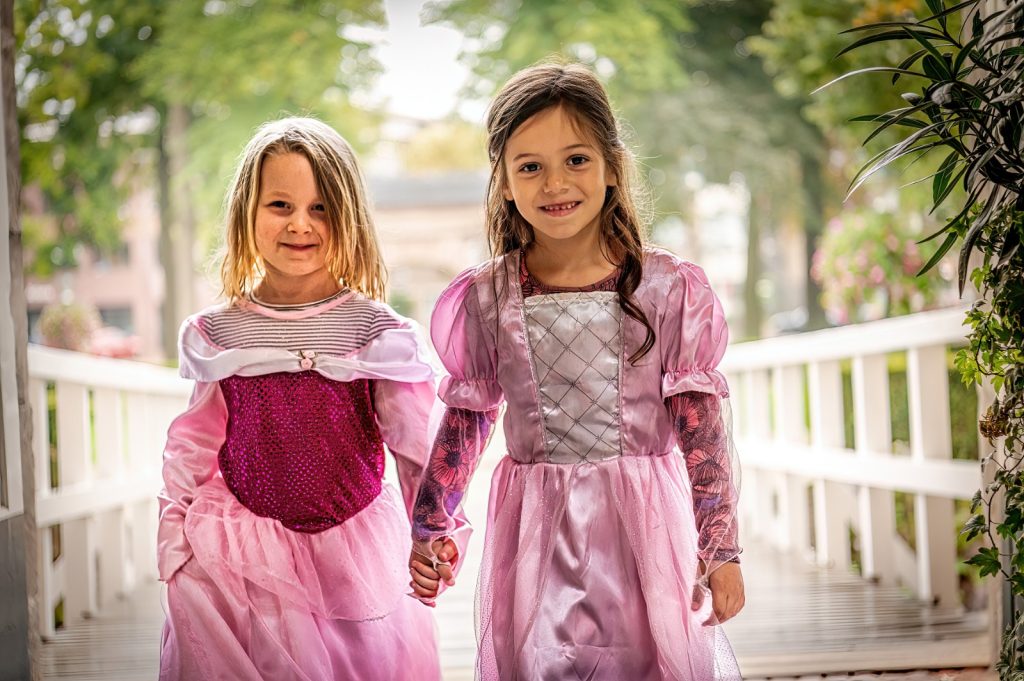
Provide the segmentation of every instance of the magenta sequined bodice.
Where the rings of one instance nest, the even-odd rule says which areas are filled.
[[[244,506],[257,515],[274,518],[293,531],[318,532],[340,524],[363,509],[380,494],[384,466],[382,438],[375,420],[369,381],[364,379],[342,382],[329,380],[313,370],[294,373],[275,373],[258,376],[231,376],[220,381],[229,416],[226,437],[219,454],[219,464],[227,486]]]

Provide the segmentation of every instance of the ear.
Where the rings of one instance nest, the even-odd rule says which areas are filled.
[[[502,193],[505,200],[510,201],[514,200],[513,194],[508,187],[507,183],[503,186]]]
[[[609,168],[607,171],[607,187],[616,187],[618,184],[618,180],[617,175],[614,170]]]

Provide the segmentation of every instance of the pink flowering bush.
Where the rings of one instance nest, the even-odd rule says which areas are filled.
[[[50,305],[43,309],[39,321],[40,332],[45,346],[78,351],[87,351],[94,331],[100,326],[100,319],[95,307],[75,303]]]
[[[939,268],[919,277],[915,276],[937,251],[939,244],[935,241],[917,244],[923,233],[909,226],[910,220],[898,214],[861,209],[847,212],[830,220],[813,258],[811,274],[822,288],[822,303],[830,320],[837,325],[906,314],[934,307],[941,293],[951,286],[952,267]]]

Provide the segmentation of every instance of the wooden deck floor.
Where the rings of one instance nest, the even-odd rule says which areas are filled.
[[[987,666],[992,662],[986,613],[966,613],[922,606],[897,588],[875,586],[851,574],[815,568],[799,558],[748,544],[744,556],[743,571],[747,589],[747,605],[738,617],[725,625],[745,678],[785,677],[866,671],[949,669]],[[144,585],[129,599],[112,604],[97,617],[61,632],[43,647],[41,666],[44,679],[86,681],[139,681],[157,678],[160,631],[163,619],[158,583]],[[436,612],[441,656],[446,681],[470,681],[475,653],[473,595],[483,537],[482,529],[471,543],[458,584],[442,597]],[[467,498],[467,513],[480,527],[485,516],[486,485],[474,484]],[[495,460],[488,455],[476,477],[488,479]],[[907,681],[921,679],[921,675],[910,674]]]
[[[988,665],[989,660],[985,618],[980,614],[965,614],[922,607],[897,590],[870,585],[855,577],[807,567],[798,560],[754,547],[747,552],[748,606],[727,628],[746,678],[773,677],[860,671],[943,669]],[[112,604],[97,617],[74,626],[44,645],[41,666],[44,679],[73,679],[77,681],[132,681],[156,678],[162,612],[159,584],[146,584],[129,599]],[[447,681],[472,679],[473,643],[472,583],[467,580],[454,587],[438,610],[442,660]]]

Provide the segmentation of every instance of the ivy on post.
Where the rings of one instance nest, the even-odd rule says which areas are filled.
[[[1024,0],[1007,0],[1003,2],[926,0],[928,17],[869,24],[849,30],[857,39],[839,54],[883,41],[907,47],[902,62],[854,70],[822,87],[854,75],[888,74],[894,87],[907,84],[911,89],[901,95],[907,106],[852,119],[875,124],[866,142],[886,130],[906,130],[902,139],[871,158],[850,184],[851,194],[873,175],[895,163],[935,153],[946,154],[931,179],[933,210],[952,206],[952,215],[943,227],[923,241],[940,240],[938,249],[920,271],[927,271],[958,243],[960,293],[969,279],[983,296],[966,315],[968,345],[957,354],[956,364],[966,384],[992,383],[996,398],[978,423],[983,437],[1003,443],[982,460],[986,484],[973,498],[970,517],[962,531],[969,539],[985,535],[990,542],[967,561],[984,577],[1002,575],[1011,594],[997,670],[1003,681],[1024,679],[1024,618],[1016,605],[1024,596],[1024,344],[1024,147],[1021,140],[1024,129]],[[981,264],[971,269],[972,256]]]

